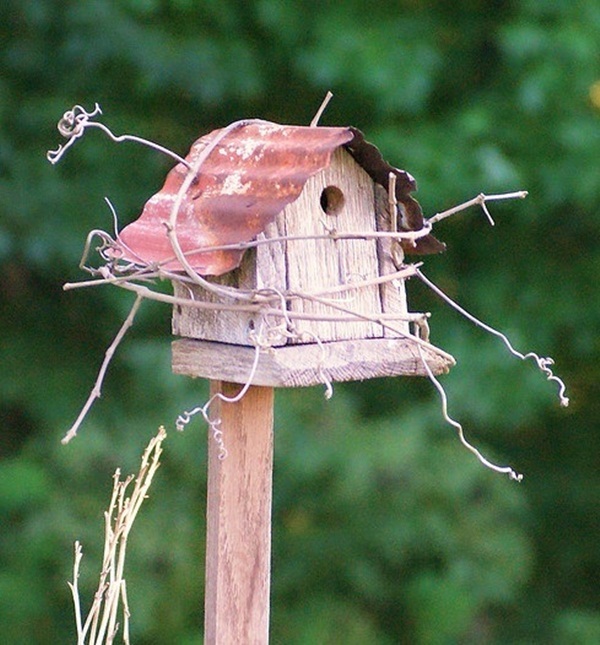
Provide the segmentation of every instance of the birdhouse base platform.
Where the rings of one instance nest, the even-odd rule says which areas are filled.
[[[314,386],[327,382],[356,381],[380,377],[397,376],[427,376],[421,354],[434,375],[445,373],[456,363],[451,355],[428,343],[415,338],[380,338],[285,346],[262,350],[253,374],[253,368],[256,358],[256,350],[251,347],[185,338],[172,342],[172,368],[174,373],[183,375],[244,384],[251,380],[252,385],[272,387],[291,387]]]

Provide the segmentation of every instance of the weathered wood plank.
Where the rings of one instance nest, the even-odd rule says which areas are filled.
[[[250,387],[242,399],[234,404],[218,400],[210,412],[220,419],[227,455],[225,459],[219,459],[219,447],[209,432],[209,460],[208,471],[205,621],[205,644],[210,645],[229,645],[238,644],[267,645],[269,638],[269,614],[273,442],[273,388]],[[211,394],[221,392],[228,397],[234,397],[240,389],[236,384],[212,381]]]
[[[294,387],[318,385],[325,382],[325,376],[332,381],[349,381],[390,376],[426,376],[416,340],[402,338],[382,338],[314,344],[273,348],[261,353],[252,384],[273,387]],[[255,355],[253,348],[189,339],[182,339],[172,342],[172,368],[174,373],[195,377],[226,380],[236,383],[246,383],[250,377]],[[433,374],[445,373],[456,363],[452,356],[427,343],[420,344]]]
[[[401,279],[385,282],[380,285],[381,300],[383,312],[387,313],[408,311],[405,281]],[[388,200],[388,193],[379,185],[374,185],[375,210],[377,217],[377,230],[382,231],[392,231]],[[395,242],[390,239],[383,238],[378,241],[379,275],[384,276],[396,272],[398,268],[394,262],[392,255],[392,249]],[[405,321],[400,321],[392,325],[406,335],[409,331],[409,323]],[[387,337],[398,337],[397,333],[385,327],[383,335]],[[398,258],[403,256],[402,249],[397,245],[396,253]]]
[[[285,221],[287,235],[323,235],[329,229],[341,233],[373,232],[377,229],[374,208],[373,181],[345,150],[339,149],[334,152],[330,166],[308,180],[299,198],[287,210]],[[302,292],[313,292],[344,284],[372,279],[378,276],[377,244],[375,240],[347,240],[322,239],[287,243],[288,288]],[[352,322],[340,323],[324,321],[298,321],[295,326],[299,332],[306,331],[316,335],[323,341],[382,336],[381,326],[358,319]],[[325,298],[360,314],[376,315],[382,311],[377,284],[365,288],[345,291]],[[297,299],[290,303],[290,311],[332,314],[336,309],[308,299]],[[328,188],[330,197],[322,197],[323,190]],[[300,342],[311,342],[310,338]]]
[[[380,288],[377,284],[321,296],[335,306],[311,299],[310,295],[343,285],[377,278],[381,270],[388,272],[396,270],[388,260],[379,261],[386,243],[373,239],[302,239],[275,242],[247,251],[239,268],[218,278],[208,278],[215,283],[250,290],[265,289],[309,295],[291,300],[288,305],[288,311],[330,316],[338,312],[337,305],[358,314],[355,320],[345,322],[329,320],[297,320],[294,324],[295,335],[290,338],[283,336],[270,342],[275,345],[311,343],[316,337],[324,341],[377,337],[385,335],[380,325],[360,318],[365,315],[377,317],[382,312],[406,313],[406,302],[402,284],[399,291],[391,284],[381,288],[387,306],[382,307]],[[324,236],[329,230],[341,233],[369,233],[377,230],[376,206],[373,181],[345,150],[339,148],[333,155],[331,165],[309,179],[298,199],[286,207],[264,231],[264,237]],[[252,345],[248,332],[259,327],[259,319],[255,314],[212,311],[176,306],[173,313],[173,335],[244,345]],[[185,286],[175,283],[175,296],[209,302],[219,302],[218,298],[196,286]],[[383,216],[379,221],[390,229]],[[406,323],[400,323],[402,329],[407,329]]]

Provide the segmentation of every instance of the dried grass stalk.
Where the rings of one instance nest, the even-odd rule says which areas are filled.
[[[120,626],[117,618],[121,612],[123,625],[123,642],[129,645],[129,622],[130,614],[127,597],[124,572],[128,537],[138,512],[147,495],[154,476],[160,464],[159,460],[162,452],[162,443],[167,435],[165,429],[161,425],[157,434],[149,443],[142,457],[140,468],[137,476],[131,475],[121,481],[121,472],[118,468],[113,477],[113,490],[108,510],[104,513],[105,521],[105,538],[103,560],[98,587],[87,617],[83,621],[78,585],[80,566],[83,555],[81,544],[76,540],[73,573],[73,582],[68,583],[72,593],[74,605],[78,645],[109,645],[113,643]],[[128,497],[126,494],[133,481],[133,489]]]

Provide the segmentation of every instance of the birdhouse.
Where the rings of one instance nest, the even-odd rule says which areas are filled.
[[[65,439],[71,439],[100,388],[109,359],[132,320],[144,296],[173,303],[173,372],[211,379],[209,401],[179,416],[176,425],[180,430],[199,411],[209,426],[204,643],[269,643],[269,614],[274,388],[325,384],[331,392],[331,382],[401,375],[428,375],[442,394],[444,418],[459,431],[460,439],[486,466],[520,480],[512,468],[492,465],[464,437],[461,426],[447,415],[445,393],[433,375],[447,371],[454,363],[453,357],[429,343],[427,314],[410,312],[404,282],[414,274],[428,282],[415,266],[404,262],[404,255],[436,253],[446,248],[430,234],[432,224],[457,209],[436,215],[427,222],[413,194],[417,184],[408,173],[390,165],[360,131],[350,127],[285,126],[254,119],[237,122],[196,140],[185,160],[170,152],[179,162],[168,174],[163,188],[147,202],[139,218],[119,232],[116,240],[100,230],[89,235],[84,258],[94,235],[101,236],[100,254],[107,264],[90,272],[137,293],[136,301],[107,354],[89,399]],[[70,141],[47,155],[53,164],[82,134],[100,108],[97,104],[91,113],[76,105],[59,120],[59,131]],[[561,404],[568,405],[562,381],[551,372],[552,359],[515,351],[504,336],[466,313],[470,319],[502,338],[511,352],[523,360],[533,358],[546,377],[559,383]],[[150,290],[143,282],[159,277],[173,281],[174,297]],[[487,214],[483,193],[463,206],[479,203]],[[527,194],[513,193],[486,197],[493,200]],[[139,137],[112,137],[118,141]]]
[[[185,161],[171,170],[162,189],[147,202],[139,219],[123,229],[117,240],[127,261],[159,266],[172,277],[178,303],[173,309],[173,334],[181,338],[173,344],[173,370],[178,373],[245,384],[254,362],[257,345],[264,351],[252,376],[253,385],[295,386],[396,375],[424,375],[423,357],[435,374],[447,371],[455,359],[429,343],[426,334],[415,330],[426,328],[425,315],[409,311],[404,284],[411,268],[402,264],[404,254],[438,253],[446,248],[426,230],[421,208],[411,194],[417,187],[411,175],[390,165],[360,131],[350,127],[300,127],[255,120],[244,121],[206,135],[194,143]]]

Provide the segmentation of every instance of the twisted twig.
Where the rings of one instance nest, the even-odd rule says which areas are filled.
[[[62,136],[68,139],[66,144],[58,146],[56,150],[47,152],[46,156],[50,163],[55,164],[61,159],[64,154],[84,133],[87,128],[93,127],[101,129],[112,140],[116,142],[130,141],[140,143],[167,155],[190,168],[190,164],[185,159],[174,152],[160,145],[146,139],[133,135],[126,134],[117,136],[113,134],[109,128],[98,122],[90,121],[94,116],[103,114],[99,104],[95,103],[94,111],[87,112],[82,106],[76,105],[70,110],[66,111],[58,123],[57,128]]]
[[[483,322],[468,312],[449,297],[438,287],[427,278],[424,275],[420,269],[416,269],[416,274],[420,279],[440,297],[453,308],[469,320],[489,333],[501,339],[511,354],[522,360],[532,359],[540,370],[544,373],[549,381],[554,381],[558,386],[558,395],[561,406],[565,407],[569,405],[569,398],[565,396],[566,386],[564,382],[558,376],[554,375],[550,367],[555,361],[550,357],[541,357],[532,351],[524,354],[515,349],[506,335]]]
[[[100,369],[95,383],[77,419],[63,438],[61,443],[65,444],[75,437],[81,424],[95,400],[101,396],[101,390],[105,375],[111,360],[118,346],[129,328],[133,323],[136,314],[144,298],[138,294],[134,303],[129,313],[118,332],[113,341],[105,352],[105,356]]]
[[[496,472],[508,474],[509,478],[518,482],[522,481],[523,475],[516,472],[510,467],[501,467],[494,464],[488,460],[471,444],[465,438],[463,429],[461,424],[449,416],[448,411],[448,402],[446,393],[440,382],[435,376],[426,361],[421,347],[418,347],[419,354],[428,376],[440,395],[442,403],[442,413],[445,421],[455,428],[462,444],[475,455],[480,462],[485,466]]]

